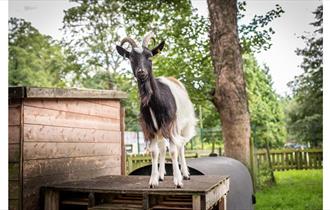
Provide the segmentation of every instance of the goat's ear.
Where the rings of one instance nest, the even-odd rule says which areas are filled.
[[[117,45],[116,48],[118,53],[125,58],[128,58],[129,56],[129,52],[122,47]]]
[[[165,41],[162,41],[160,44],[151,50],[153,56],[154,56],[160,52],[163,48],[165,43]]]

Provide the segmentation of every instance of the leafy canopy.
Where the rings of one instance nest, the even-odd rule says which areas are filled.
[[[293,89],[293,96],[288,106],[287,112],[288,114],[288,128],[291,139],[296,141],[309,142],[314,146],[319,145],[323,139],[323,60],[323,7],[321,4],[314,13],[316,21],[310,24],[316,27],[314,33],[301,36],[306,45],[305,48],[296,50],[296,54],[303,57],[303,61],[300,66],[304,72],[288,84]]]
[[[22,85],[45,87],[61,87],[66,86],[65,77],[69,70],[78,67],[72,62],[72,58],[66,57],[63,53],[61,45],[57,43],[49,36],[42,35],[41,33],[28,22],[22,19],[14,18],[10,18],[9,23],[9,85],[15,86]]]

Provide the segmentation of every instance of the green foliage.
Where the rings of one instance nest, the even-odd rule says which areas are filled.
[[[273,185],[274,184],[271,177],[272,170],[269,167],[268,163],[267,162],[263,162],[265,163],[259,165],[256,180],[256,185],[258,190],[264,189]]]
[[[306,42],[306,47],[302,49],[297,49],[296,54],[303,57],[303,61],[300,66],[304,71],[301,75],[297,76],[289,85],[293,91],[293,95],[292,99],[289,103],[287,110],[288,116],[288,128],[291,138],[296,141],[310,142],[314,146],[318,146],[323,140],[323,83],[323,35],[322,37],[323,29],[323,7],[319,6],[314,13],[315,14],[316,22],[310,23],[317,28],[312,35],[300,37]]]
[[[80,77],[92,78],[91,74],[96,76],[95,80],[99,80],[101,76],[105,81],[101,82],[107,86],[103,86],[97,85],[98,88],[113,88],[116,83],[113,77],[119,72],[122,59],[116,52],[114,44],[119,41],[119,37],[118,33],[121,24],[120,19],[121,18],[119,10],[120,6],[120,2],[106,0],[102,1],[72,0],[77,5],[65,11],[65,15],[63,21],[64,25],[62,29],[65,35],[62,41],[66,48],[70,50],[72,54],[77,55],[78,59],[78,63],[82,66],[82,70],[75,79],[79,81]],[[98,75],[99,73],[104,76]]]
[[[285,121],[285,117],[283,108],[278,96],[273,89],[271,77],[269,71],[267,67],[261,68],[257,63],[255,59],[252,55],[243,55],[244,63],[244,69],[247,88],[248,99],[250,114],[252,129],[251,135],[254,140],[254,143],[257,148],[265,148],[265,139],[268,139],[271,147],[278,147],[282,146],[284,141],[286,138]]]
[[[259,52],[263,50],[269,50],[272,44],[271,39],[271,35],[276,32],[270,27],[267,25],[272,22],[275,18],[279,18],[284,12],[284,11],[280,5],[276,4],[274,9],[270,10],[264,15],[255,15],[252,19],[248,24],[241,24],[239,28],[240,40],[243,51],[247,53],[254,52]],[[245,1],[238,3],[239,14],[238,15],[238,19],[242,19],[245,15],[244,14],[246,5]]]
[[[40,34],[38,30],[29,23],[22,19],[10,18],[9,23],[9,85],[16,86],[23,85],[43,87],[61,87],[65,86],[65,76],[71,69],[77,67],[70,59],[65,57],[62,51],[61,45],[52,40],[51,37]]]
[[[257,200],[255,208],[265,210],[312,210],[322,210],[322,198],[323,192],[322,183],[323,175],[322,177],[323,170],[292,170],[288,171],[275,172],[276,184],[270,188],[266,188],[256,193],[256,200]]]

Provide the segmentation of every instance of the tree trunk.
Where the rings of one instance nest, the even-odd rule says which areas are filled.
[[[241,54],[241,50],[238,37],[237,20],[237,4],[236,0],[207,0],[211,25],[210,28],[210,43],[212,60],[216,77],[216,85],[213,97],[213,101],[220,115],[224,141],[225,156],[231,157],[240,161],[250,168],[250,149],[249,145],[250,137],[250,121],[248,109],[247,99],[243,69],[243,62]]]

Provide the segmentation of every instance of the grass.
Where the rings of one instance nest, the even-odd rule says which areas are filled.
[[[275,172],[275,176],[277,184],[273,186],[260,191],[256,193],[257,202],[256,203],[256,210],[321,210],[323,205],[322,196],[323,198],[323,190],[322,185],[323,179],[322,170],[293,170],[287,171]]]

